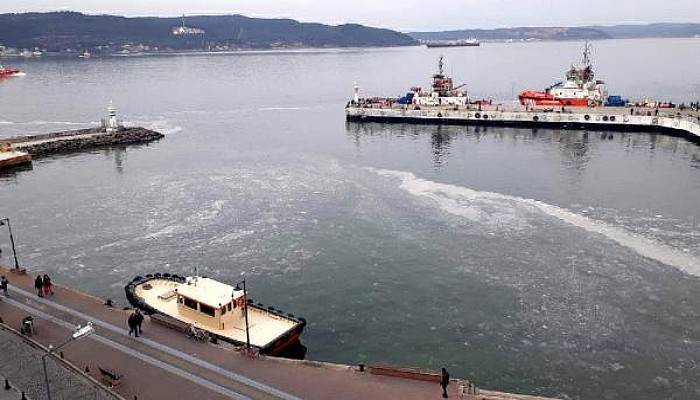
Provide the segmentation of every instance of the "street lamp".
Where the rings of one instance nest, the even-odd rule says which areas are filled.
[[[13,235],[12,233],[11,226],[9,218],[2,218],[4,219],[0,219],[0,226],[7,224],[8,229],[14,258],[15,268],[17,270],[19,270],[19,266],[16,253]]]
[[[247,296],[246,285],[246,281],[245,279],[240,282],[236,283],[235,291],[241,291],[240,284],[241,283],[243,284],[244,300],[244,312],[246,332],[246,344],[248,349],[250,349],[250,342],[249,327],[247,307],[248,301]]]
[[[68,339],[58,346],[54,348],[53,346],[49,345],[47,353],[42,356],[42,362],[46,388],[47,396],[48,400],[51,400],[51,395],[46,363],[46,357],[50,356],[54,352],[71,342],[87,336],[95,332],[92,322],[88,322],[85,326],[81,327],[79,324]]]

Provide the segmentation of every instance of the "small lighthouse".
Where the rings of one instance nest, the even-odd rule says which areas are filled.
[[[354,84],[354,88],[353,103],[357,104],[358,102],[359,104],[359,86],[356,81]]]
[[[107,118],[103,122],[103,126],[108,133],[112,133],[117,131],[122,126],[117,118],[117,111],[111,100],[107,109]]]

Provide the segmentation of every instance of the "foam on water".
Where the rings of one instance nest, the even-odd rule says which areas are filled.
[[[522,216],[534,212],[540,212],[590,232],[599,234],[646,257],[679,269],[691,275],[700,276],[700,260],[692,255],[658,241],[647,238],[622,228],[575,213],[560,207],[545,203],[541,201],[496,193],[475,190],[455,185],[440,183],[419,178],[409,172],[386,170],[373,170],[381,175],[401,179],[400,188],[413,195],[429,199],[440,208],[450,213],[493,227],[512,225],[522,227],[526,224]]]

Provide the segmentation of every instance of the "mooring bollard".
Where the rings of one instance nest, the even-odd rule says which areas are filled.
[[[365,366],[364,364],[359,364],[359,370],[360,372],[364,372]]]

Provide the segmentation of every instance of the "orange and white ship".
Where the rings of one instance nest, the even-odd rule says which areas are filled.
[[[22,74],[19,69],[15,68],[11,68],[5,67],[0,64],[0,78],[18,76],[22,75]]]
[[[543,91],[527,90],[520,93],[518,97],[521,104],[527,106],[546,106],[559,107],[563,106],[582,107],[593,107],[603,105],[608,97],[604,82],[600,80],[596,80],[590,58],[591,52],[591,45],[587,42],[585,45],[581,64],[577,65],[572,65],[566,74],[566,80],[555,84]]]

